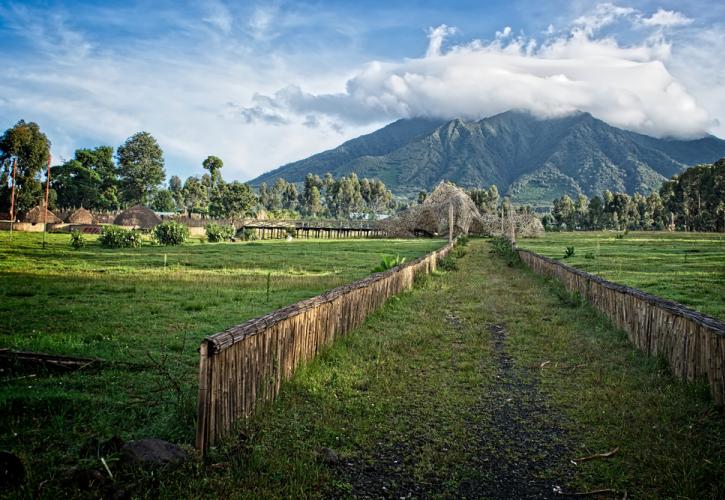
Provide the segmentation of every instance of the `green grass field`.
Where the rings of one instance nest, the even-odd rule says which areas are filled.
[[[95,436],[156,436],[185,444],[193,441],[199,341],[204,337],[241,322],[368,275],[384,255],[400,255],[412,260],[442,246],[443,240],[309,240],[208,244],[195,243],[170,248],[147,244],[138,249],[104,249],[91,237],[90,245],[80,250],[71,249],[68,234],[49,234],[47,248],[43,250],[41,234],[15,233],[11,242],[7,231],[0,234],[0,348],[99,358],[127,364],[112,364],[99,371],[84,371],[58,376],[30,373],[0,375],[0,449],[18,450],[40,477],[64,461],[82,458],[82,447]]]
[[[679,302],[691,308],[721,319],[725,319],[725,235],[716,233],[631,232],[627,234],[603,231],[605,232],[576,232],[546,233],[544,237],[536,239],[524,239],[518,242],[519,246],[558,260],[611,281],[634,287],[658,296]],[[563,260],[565,249],[572,245],[575,250],[574,256]]]

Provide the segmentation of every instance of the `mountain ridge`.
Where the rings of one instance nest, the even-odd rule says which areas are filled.
[[[648,193],[657,189],[664,180],[694,164],[714,162],[725,155],[725,141],[712,135],[693,140],[659,139],[613,127],[587,113],[581,112],[558,118],[540,119],[522,111],[508,111],[478,121],[440,120],[424,118],[400,119],[374,132],[346,142],[338,147],[280,167],[251,181],[251,185],[272,184],[279,176],[291,182],[302,182],[308,172],[320,175],[330,172],[337,177],[355,172],[359,177],[379,178],[397,195],[410,196],[421,190],[429,190],[442,180],[450,180],[465,188],[484,187],[494,184],[515,202],[546,205],[563,194],[592,196],[605,190]]]

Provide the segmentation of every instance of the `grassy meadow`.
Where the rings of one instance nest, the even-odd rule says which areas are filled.
[[[146,243],[139,249],[103,249],[91,235],[87,246],[77,251],[70,247],[68,234],[49,234],[47,249],[42,249],[42,234],[16,233],[0,232],[0,348],[99,358],[110,361],[102,370],[88,369],[69,374],[48,376],[41,373],[0,374],[0,449],[12,449],[31,465],[30,476],[41,481],[53,469],[82,459],[89,440],[117,435],[125,439],[154,436],[185,444],[193,442],[199,342],[204,336],[370,274],[383,255],[400,255],[412,260],[443,245],[443,240],[309,240],[203,244],[197,240],[180,247],[160,247]]]
[[[607,231],[593,232],[576,232],[546,233],[544,237],[536,239],[525,239],[518,242],[519,246],[558,260],[611,281],[637,288],[657,296],[676,301],[701,312],[725,320],[725,235],[717,233],[649,232],[630,232],[626,234]],[[563,259],[566,248],[574,246],[574,256]]]
[[[480,498],[551,498],[555,491],[597,498],[721,498],[725,491],[724,422],[721,411],[715,408],[703,383],[689,384],[671,377],[663,363],[635,351],[621,332],[583,303],[574,303],[556,282],[545,280],[520,266],[507,266],[483,240],[473,240],[456,263],[458,269],[439,273],[418,282],[416,288],[391,300],[359,328],[345,336],[297,372],[273,405],[267,405],[225,442],[211,450],[206,460],[192,460],[175,471],[125,472],[114,460],[109,464],[116,475],[115,486],[100,486],[96,493],[119,488],[132,496],[162,498]],[[571,463],[575,459],[617,450],[610,458]],[[98,457],[87,459],[87,466],[98,467]],[[608,490],[600,495],[583,495],[594,490]],[[49,482],[48,493],[59,483]]]

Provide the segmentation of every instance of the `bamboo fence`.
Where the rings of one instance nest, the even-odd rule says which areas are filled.
[[[206,338],[202,342],[200,348],[199,389],[196,447],[203,451],[232,429],[237,421],[250,416],[257,405],[275,399],[283,380],[289,379],[297,366],[312,359],[325,346],[362,323],[367,315],[385,303],[388,298],[412,287],[416,275],[435,271],[438,261],[450,252],[454,242],[450,242],[440,249],[416,260],[352,283],[248,321]]]
[[[717,405],[725,405],[725,323],[719,320],[690,309],[678,303],[662,299],[639,290],[611,282],[527,250],[516,249],[523,262],[538,274],[555,277],[562,282],[568,291],[577,292],[596,309],[605,315],[618,327],[626,331],[630,340],[639,350],[651,355],[664,357],[668,362],[671,371],[674,375],[690,381],[703,376],[707,379],[713,397]]]

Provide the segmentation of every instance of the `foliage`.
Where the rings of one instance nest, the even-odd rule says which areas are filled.
[[[235,230],[233,226],[229,225],[222,225],[211,223],[205,226],[206,237],[210,243],[220,242],[225,241],[230,239],[234,236]]]
[[[624,230],[625,236],[628,230],[661,230],[667,228],[694,231],[725,231],[725,158],[712,165],[699,165],[688,169],[663,184],[659,192],[654,192],[647,196],[637,193],[631,196],[625,193],[605,191],[601,197],[595,195],[590,201],[583,195],[579,195],[576,203],[567,194],[554,200],[552,214],[543,218],[542,222],[547,230],[592,230],[605,229]]]
[[[495,237],[490,240],[491,252],[502,258],[506,261],[508,266],[520,265],[520,258],[518,254],[514,249],[510,240],[504,237]]]
[[[455,258],[460,258],[464,257],[468,253],[467,249],[463,246],[455,246],[452,251],[452,255],[453,254]]]
[[[221,179],[214,191],[209,208],[210,215],[217,217],[223,217],[235,221],[254,215],[254,210],[257,203],[257,199],[249,185],[235,181],[231,183],[224,183]]]
[[[127,139],[123,145],[119,146],[116,155],[119,163],[120,181],[125,200],[132,204],[139,203],[145,204],[149,202],[154,191],[165,180],[165,174],[163,153],[155,138],[147,132],[140,132]]]
[[[371,270],[373,273],[382,272],[389,270],[405,263],[406,259],[405,257],[401,257],[399,254],[394,257],[390,255],[383,255],[379,264]]]
[[[82,248],[86,245],[86,241],[84,235],[80,231],[76,230],[72,230],[70,234],[70,244],[74,249],[78,249]]]
[[[141,237],[140,233],[134,230],[112,225],[110,226],[104,226],[98,240],[101,245],[108,248],[137,248],[141,246]]]
[[[344,219],[354,216],[359,217],[363,214],[377,214],[394,209],[395,203],[392,194],[382,181],[375,179],[360,178],[354,172],[347,176],[336,179],[328,173],[323,180],[317,175],[309,174],[305,177],[302,192],[298,193],[296,185],[278,177],[271,190],[264,181],[259,187],[259,205],[270,213],[284,211],[296,211],[306,216],[312,217],[325,216]]]
[[[50,141],[35,122],[27,123],[21,119],[15,126],[6,130],[0,138],[0,210],[7,211],[10,207],[10,185],[12,178],[13,161],[17,160],[16,171],[15,212],[28,211],[40,203],[43,198],[42,184],[38,177],[40,173],[45,171],[50,153]]]
[[[574,256],[575,254],[575,247],[573,246],[567,246],[565,249],[563,257],[565,259],[567,259]]]
[[[456,260],[456,259],[453,255],[449,254],[442,258],[438,263],[438,269],[448,272],[454,271],[458,270],[458,266]]]
[[[118,170],[113,161],[113,148],[109,146],[100,146],[93,149],[79,149],[75,151],[74,158],[51,168],[51,185],[58,194],[57,204],[61,207],[82,207],[100,210],[117,210],[120,206],[120,201],[118,197]]]
[[[155,226],[154,231],[154,238],[159,244],[167,246],[176,246],[181,245],[185,242],[189,235],[189,229],[186,225],[173,221],[165,221]]]
[[[166,189],[160,189],[154,194],[153,199],[151,203],[151,207],[154,211],[165,212],[176,212],[176,202],[173,194],[170,190]]]
[[[243,241],[254,241],[258,239],[257,233],[255,228],[247,228],[245,227],[238,233]]]
[[[460,235],[456,241],[456,246],[467,246],[470,241],[470,237],[467,235]]]

